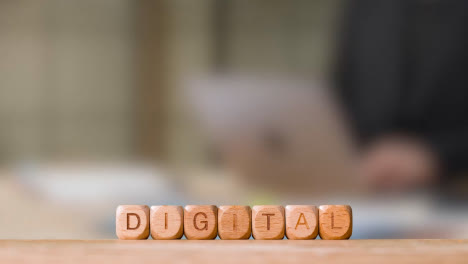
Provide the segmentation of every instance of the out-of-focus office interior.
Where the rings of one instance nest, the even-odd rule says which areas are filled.
[[[248,204],[351,204],[355,223],[352,238],[466,238],[468,234],[467,185],[463,176],[467,135],[463,131],[464,93],[448,92],[449,97],[439,93],[445,79],[451,80],[444,89],[463,86],[457,78],[466,68],[458,49],[447,44],[466,41],[462,30],[433,36],[432,32],[447,32],[442,25],[467,25],[468,16],[450,11],[456,10],[456,1],[444,1],[248,0],[144,0],[140,1],[122,0],[44,0],[0,0],[0,212],[0,239],[88,239],[115,238],[115,208],[120,204]],[[443,77],[423,81],[427,75]],[[435,109],[447,109],[442,114]]]

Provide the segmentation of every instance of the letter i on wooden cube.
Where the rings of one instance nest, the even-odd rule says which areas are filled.
[[[252,210],[252,232],[255,239],[266,240],[278,240],[284,238],[285,225],[284,208],[283,206],[271,205],[265,205],[261,206],[254,206]]]
[[[149,207],[145,205],[121,205],[117,207],[116,214],[116,233],[119,239],[130,240],[147,239],[149,235]]]
[[[348,205],[323,205],[319,207],[319,233],[321,238],[325,240],[338,240],[347,239],[351,237],[352,231],[352,208]]]
[[[249,239],[251,235],[251,208],[248,206],[220,206],[218,210],[218,233],[220,238],[228,240],[243,239]]]
[[[316,206],[310,205],[288,205],[285,210],[286,212],[286,235],[288,239],[296,240],[305,239],[315,239],[318,234],[318,210]]]
[[[152,206],[150,212],[150,225],[151,235],[153,239],[162,240],[176,239],[180,239],[183,235],[183,208],[180,206],[169,206],[165,205],[163,206]]]
[[[217,234],[217,214],[218,210],[216,206],[212,205],[187,205],[184,209],[184,233],[187,239],[200,240],[205,240],[212,239],[216,238]]]

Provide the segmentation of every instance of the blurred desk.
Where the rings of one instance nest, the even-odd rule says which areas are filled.
[[[2,240],[0,244],[0,263],[7,263],[139,263],[243,263],[285,263],[289,262],[304,263],[417,263],[466,263],[468,256],[468,240],[361,240],[327,241],[320,240],[298,241],[289,240],[271,241],[250,240],[242,241],[213,240],[207,241],[191,241],[187,240],[163,241],[146,240],[142,241],[100,240],[87,241],[81,240],[39,240],[35,241],[17,240]]]

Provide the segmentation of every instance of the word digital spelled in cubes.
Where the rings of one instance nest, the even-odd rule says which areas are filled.
[[[184,234],[187,239],[200,240],[214,239],[218,236],[222,239],[230,240],[249,239],[252,234],[255,239],[266,240],[274,240],[283,239],[285,235],[289,239],[299,240],[314,239],[319,235],[322,239],[333,240],[350,239],[352,232],[352,208],[347,205],[323,205],[318,207],[311,205],[289,205],[285,207],[277,205],[258,205],[253,207],[236,205],[228,206],[201,205],[171,206],[166,205],[149,207],[145,205],[119,205],[116,211],[116,233],[119,239],[130,240],[147,239],[151,233],[152,238],[157,240],[180,239]]]

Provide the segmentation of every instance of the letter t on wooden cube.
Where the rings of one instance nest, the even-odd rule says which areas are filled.
[[[238,239],[249,239],[251,235],[251,208],[248,206],[220,206],[218,210],[218,232],[221,239],[233,240]]]
[[[286,235],[288,239],[298,240],[303,239],[315,239],[318,234],[318,210],[316,206],[310,205],[287,205],[286,208]]]
[[[284,207],[275,205],[262,205],[260,206],[254,206],[252,210],[252,232],[255,239],[266,240],[278,240],[284,238],[285,224]]]
[[[187,239],[200,240],[207,240],[216,238],[217,234],[217,214],[218,210],[216,206],[212,205],[187,205],[184,209],[184,232]]]
[[[348,205],[323,205],[319,207],[319,233],[321,238],[325,240],[338,240],[347,239],[351,237],[352,231],[352,208]]]
[[[149,207],[145,205],[121,205],[117,207],[116,214],[116,233],[119,239],[130,240],[147,239],[149,235]]]
[[[174,239],[180,239],[183,234],[183,208],[180,206],[169,206],[165,205],[163,206],[152,206],[150,212],[150,225],[151,235],[153,239],[163,240]]]

